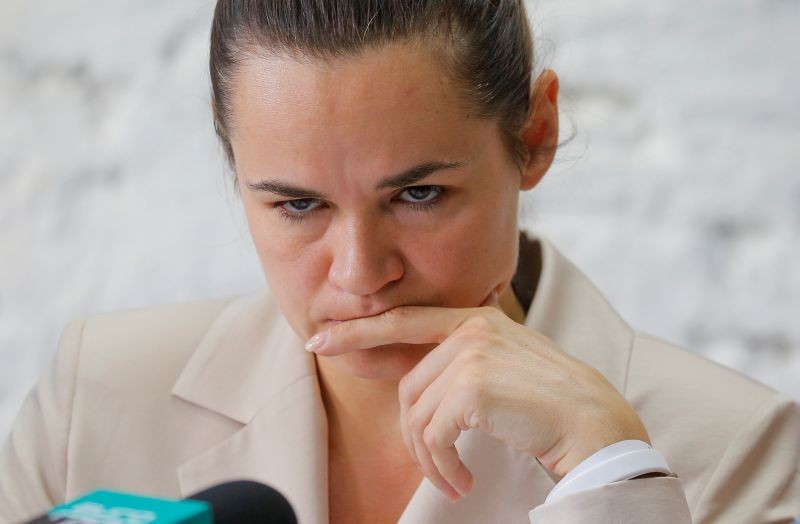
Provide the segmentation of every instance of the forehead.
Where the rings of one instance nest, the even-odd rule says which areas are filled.
[[[235,89],[231,98],[230,134],[238,170],[267,166],[285,170],[292,166],[303,165],[312,170],[349,169],[356,165],[380,171],[396,169],[398,163],[417,160],[427,161],[438,155],[470,150],[480,144],[487,123],[471,116],[459,87],[448,77],[436,56],[421,43],[389,44],[354,56],[327,61],[276,56],[254,56],[245,61],[234,81]]]

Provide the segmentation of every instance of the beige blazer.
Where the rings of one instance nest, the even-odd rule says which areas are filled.
[[[327,425],[314,362],[265,288],[253,295],[94,315],[72,321],[65,329],[54,362],[24,403],[0,455],[0,522],[17,522],[97,487],[179,498],[229,479],[251,478],[275,487],[291,501],[302,524],[322,524],[328,522]],[[452,505],[427,479],[422,481],[399,520],[402,524],[528,523],[531,509],[533,523],[664,522],[714,522],[737,523],[789,522],[800,513],[800,408],[785,395],[655,337],[634,331],[613,309],[595,286],[542,235],[527,233],[541,244],[542,270],[525,325],[546,335],[567,351],[598,369],[633,405],[645,423],[655,448],[663,452],[678,477],[645,478],[620,482],[568,496],[554,504],[541,505],[558,479],[534,459],[477,430],[464,431],[455,445],[476,479],[472,494]]]

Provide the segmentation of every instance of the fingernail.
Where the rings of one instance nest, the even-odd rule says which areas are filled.
[[[310,352],[320,349],[324,343],[327,338],[328,330],[315,334],[312,338],[307,341],[305,345],[305,349]]]

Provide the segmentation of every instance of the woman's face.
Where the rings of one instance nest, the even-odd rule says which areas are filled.
[[[444,75],[431,54],[419,45],[397,44],[326,63],[277,57],[250,58],[235,80],[230,127],[239,185],[250,229],[268,284],[290,325],[303,340],[341,320],[374,315],[398,306],[417,305],[460,308],[477,307],[494,288],[503,294],[515,271],[518,248],[517,209],[521,178],[501,140],[496,122],[471,115],[452,81]],[[332,357],[339,369],[364,378],[399,379],[436,345],[393,344]]]

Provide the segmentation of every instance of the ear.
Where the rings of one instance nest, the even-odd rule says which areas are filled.
[[[520,190],[529,190],[536,186],[551,166],[557,148],[559,124],[558,115],[558,103],[559,81],[554,71],[548,69],[544,71],[534,83],[531,89],[531,101],[533,108],[526,124],[521,134],[521,138],[530,153],[524,167],[520,184]]]

